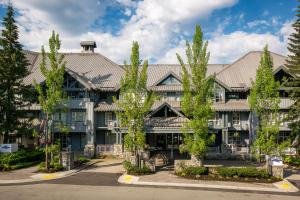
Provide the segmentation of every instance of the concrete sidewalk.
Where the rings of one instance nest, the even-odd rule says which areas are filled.
[[[140,177],[128,175],[125,174],[118,178],[118,182],[124,184],[140,185],[155,186],[167,186],[180,187],[201,188],[224,189],[253,191],[276,192],[298,192],[299,190],[292,184],[288,180],[284,180],[276,183],[256,183],[236,182],[216,181],[196,180],[192,180],[179,177],[175,175],[168,171],[162,171],[155,174],[151,175],[140,176]]]
[[[75,174],[97,163],[101,161],[101,159],[93,159],[87,163],[68,171],[57,172],[53,173],[37,173],[38,169],[38,167],[36,166],[18,170],[7,172],[0,172],[0,185],[12,184],[17,183],[25,183],[36,182],[40,181],[56,179],[61,178]]]

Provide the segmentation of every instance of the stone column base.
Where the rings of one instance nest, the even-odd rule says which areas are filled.
[[[93,158],[95,154],[95,150],[96,150],[94,146],[95,145],[88,144],[86,146],[85,144],[84,152],[84,156],[91,158]]]

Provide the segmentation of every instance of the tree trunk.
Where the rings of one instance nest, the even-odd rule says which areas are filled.
[[[191,155],[191,162],[192,166],[198,167],[202,167],[203,165],[203,157],[200,157],[195,155]]]
[[[46,120],[44,128],[45,132],[45,168],[48,172],[49,167],[49,163],[48,152],[48,113],[46,119]]]
[[[9,132],[7,131],[5,131],[3,137],[3,143],[6,144],[8,143],[9,139]]]

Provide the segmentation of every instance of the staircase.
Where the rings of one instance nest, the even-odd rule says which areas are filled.
[[[164,166],[168,164],[168,159],[165,154],[161,153],[159,153],[155,155],[150,159],[153,159],[156,167],[160,167]]]

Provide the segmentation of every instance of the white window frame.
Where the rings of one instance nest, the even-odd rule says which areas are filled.
[[[71,114],[71,118],[72,122],[85,122],[86,114],[86,112],[82,111],[72,111]],[[81,115],[83,116],[80,116]]]
[[[225,100],[224,95],[225,97],[224,93],[224,90],[220,85],[216,84],[214,86],[214,101],[217,103],[224,102]]]
[[[241,120],[240,117],[241,119],[240,112],[233,112],[232,115],[232,122],[233,126],[238,126],[241,124]]]
[[[221,126],[222,118],[220,113],[219,112],[215,112],[215,121],[214,119],[215,123],[216,126]]]
[[[111,112],[105,112],[105,123],[106,127],[109,123],[110,120],[111,122],[112,118],[113,113]]]

